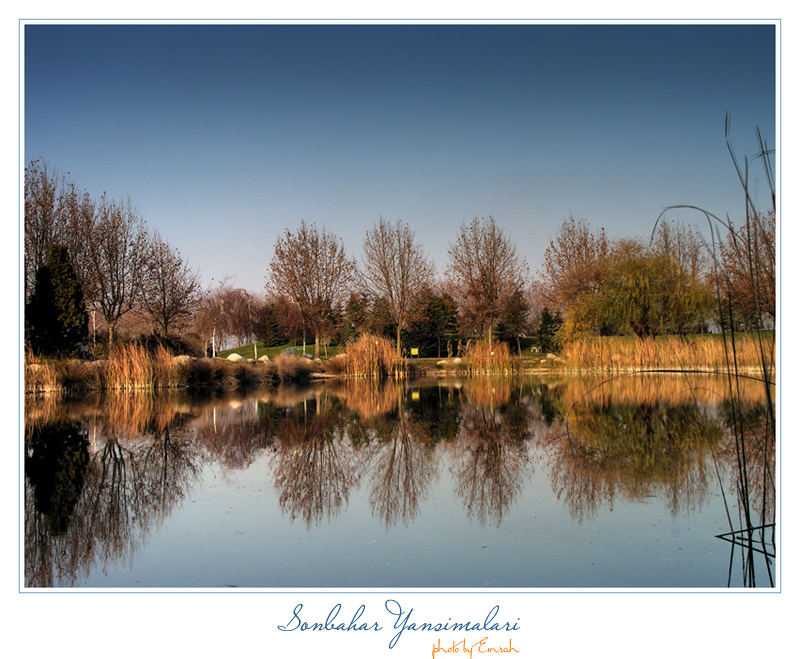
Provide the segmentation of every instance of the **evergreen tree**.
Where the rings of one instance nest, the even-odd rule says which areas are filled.
[[[537,332],[537,336],[539,343],[539,347],[540,351],[545,353],[554,351],[557,347],[556,335],[563,325],[563,320],[560,314],[557,313],[553,314],[547,306],[542,309],[540,323]]]
[[[25,310],[25,327],[28,346],[34,353],[63,356],[77,354],[80,344],[88,342],[88,316],[85,305],[82,290],[66,248],[61,245],[55,245],[50,248],[46,262],[37,269],[34,290]]]

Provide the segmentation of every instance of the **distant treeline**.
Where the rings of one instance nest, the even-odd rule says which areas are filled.
[[[99,316],[109,347],[118,339],[114,332],[121,318],[139,317],[149,332],[174,341],[182,337],[184,349],[211,354],[225,341],[235,340],[240,345],[260,340],[268,344],[314,341],[316,356],[323,344],[344,344],[367,332],[393,339],[400,355],[418,347],[420,356],[452,356],[464,350],[471,336],[506,341],[515,352],[535,346],[549,352],[564,340],[596,335],[634,335],[643,338],[666,334],[684,335],[724,329],[751,330],[775,327],[775,215],[748,209],[744,223],[705,233],[672,222],[659,221],[649,239],[608,239],[604,229],[570,217],[544,249],[544,266],[533,278],[510,238],[491,217],[463,223],[449,249],[449,259],[440,275],[406,222],[380,219],[366,234],[360,261],[347,254],[340,237],[305,221],[276,237],[272,258],[265,265],[266,291],[257,293],[233,287],[226,280],[205,291],[179,251],[151,232],[131,204],[82,191],[68,177],[33,159],[25,172],[25,263],[26,341],[36,354],[72,353],[89,340],[86,309]],[[71,267],[76,283],[66,292],[52,288]],[[61,326],[35,327],[42,317],[64,317]],[[59,332],[71,338],[59,346]]]

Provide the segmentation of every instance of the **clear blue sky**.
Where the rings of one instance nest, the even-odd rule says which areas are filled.
[[[350,253],[360,257],[363,232],[380,217],[409,221],[441,272],[460,222],[491,214],[512,237],[535,273],[546,245],[567,216],[585,217],[614,237],[646,235],[664,206],[685,202],[739,218],[744,204],[724,144],[724,113],[732,115],[732,135],[740,156],[756,151],[755,127],[774,145],[775,127],[774,27],[770,26],[257,26],[58,26],[28,25],[25,34],[25,158],[42,157],[92,193],[131,199],[150,225],[178,247],[201,272],[206,283],[230,274],[237,285],[260,291],[277,234],[305,218],[342,236]],[[759,170],[753,184],[762,195],[767,188]]]

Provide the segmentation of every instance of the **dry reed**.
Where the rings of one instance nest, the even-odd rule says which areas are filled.
[[[405,377],[408,372],[408,367],[404,360],[398,359],[396,350],[392,342],[385,338],[370,334],[363,334],[355,341],[347,346],[344,364],[344,372],[351,377],[369,377],[378,378],[390,376],[397,378]]]
[[[469,350],[465,364],[468,371],[473,374],[487,374],[510,373],[514,368],[514,363],[512,360],[509,348],[507,344],[502,342],[496,342],[490,343],[482,341],[477,341]]]
[[[609,337],[581,339],[570,342],[564,346],[561,355],[568,369],[610,372],[639,371],[665,369],[717,371],[725,372],[729,369],[731,346],[718,336],[701,336],[687,340],[671,337],[641,339],[629,337]],[[751,336],[739,334],[736,339],[736,351],[739,369],[758,369],[761,365],[761,354],[758,341]],[[774,350],[771,361],[774,367]]]

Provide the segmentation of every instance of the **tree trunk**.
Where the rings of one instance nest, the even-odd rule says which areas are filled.
[[[114,331],[115,321],[110,321],[108,324],[108,351],[110,355],[113,344],[113,337]]]
[[[396,347],[398,358],[401,358],[401,329],[399,323],[397,327],[396,338]]]
[[[315,332],[315,346],[314,355],[315,359],[319,359],[319,353],[320,343],[319,334]]]

